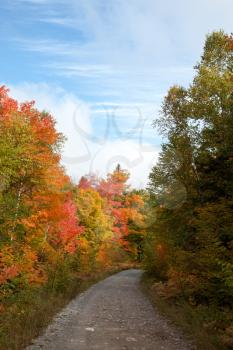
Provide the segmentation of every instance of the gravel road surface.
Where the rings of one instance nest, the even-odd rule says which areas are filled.
[[[146,296],[141,292],[139,283],[142,271],[134,269],[130,269],[116,274],[94,285],[85,292],[70,302],[54,319],[43,335],[34,340],[33,344],[25,348],[28,350],[90,350],[94,349],[103,350],[186,350],[196,349],[193,345],[187,342],[179,331],[153,308]]]

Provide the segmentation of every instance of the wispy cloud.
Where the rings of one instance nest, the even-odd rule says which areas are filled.
[[[99,77],[116,75],[117,73],[114,69],[114,68],[109,65],[99,64],[85,64],[79,63],[81,64],[69,63],[60,63],[56,64],[49,64],[44,67],[52,69],[61,75],[70,76],[80,76],[92,78],[94,79]]]
[[[36,39],[31,39],[24,37],[16,37],[11,39],[11,42],[19,48],[24,49],[22,50],[40,53],[45,55],[54,56],[65,56],[76,57],[80,55],[84,56],[88,54],[85,49],[80,46],[80,49],[77,44],[78,43],[72,42],[67,42],[59,41],[55,39],[42,39],[44,40]]]
[[[76,26],[76,21],[69,18],[59,17],[55,17],[55,16],[53,17],[40,18],[37,20],[46,23],[58,25],[68,27],[75,28]]]
[[[0,3],[0,18],[1,42],[4,52],[0,69],[2,77],[13,86],[13,93],[21,99],[30,98],[37,100],[40,108],[49,108],[57,118],[59,127],[68,137],[64,160],[71,173],[80,175],[90,169],[107,171],[108,166],[120,158],[142,177],[147,173],[153,154],[157,154],[157,146],[162,140],[151,127],[152,121],[157,117],[163,97],[170,86],[174,84],[187,85],[193,76],[193,67],[200,56],[205,36],[208,32],[222,28],[228,32],[232,31],[233,0],[108,0],[5,0]],[[139,165],[135,165],[140,157],[142,152],[145,160]],[[79,135],[74,126],[74,120],[78,126]],[[37,83],[22,84],[26,80]],[[84,161],[90,154],[92,160]],[[43,85],[37,81],[48,82]]]

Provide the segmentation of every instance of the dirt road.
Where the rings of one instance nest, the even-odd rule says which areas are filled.
[[[96,284],[72,301],[62,312],[57,315],[52,323],[41,337],[37,338],[31,346],[27,347],[27,350],[36,350],[40,349],[53,350],[90,350],[94,349],[105,350],[187,350],[195,349],[192,345],[187,343],[179,332],[161,316],[155,311],[140,289],[139,283],[142,272],[138,270],[131,269],[114,275]]]

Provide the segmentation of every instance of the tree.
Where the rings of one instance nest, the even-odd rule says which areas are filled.
[[[222,304],[233,304],[232,293],[229,283],[233,275],[232,246],[233,238],[232,234],[233,222],[232,218],[233,172],[232,144],[233,124],[232,114],[233,108],[233,81],[232,77],[233,57],[233,38],[220,31],[213,33],[207,37],[201,61],[196,67],[196,75],[189,88],[175,86],[170,89],[164,101],[160,121],[156,124],[168,141],[163,145],[158,164],[151,171],[149,189],[151,197],[156,206],[152,208],[156,216],[156,221],[153,226],[154,234],[150,232],[147,239],[155,245],[154,256],[158,255],[154,262],[158,263],[159,257],[158,246],[162,244],[167,252],[164,273],[163,277],[173,284],[179,273],[180,287],[180,292],[190,295],[198,302],[209,302],[211,298]]]
[[[64,170],[60,165],[60,150],[64,139],[62,135],[56,131],[54,118],[46,112],[39,112],[34,106],[34,102],[19,104],[8,96],[8,90],[4,87],[0,87],[0,178],[1,182],[0,195],[0,229],[1,241],[0,245],[1,251],[0,258],[2,286],[3,295],[12,292],[29,284],[40,284],[46,282],[48,265],[55,261],[69,252],[73,252],[77,244],[76,239],[80,232],[78,223],[74,216],[73,204],[66,189],[70,182],[69,178],[65,175]]]

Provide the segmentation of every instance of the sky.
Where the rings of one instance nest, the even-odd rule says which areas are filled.
[[[212,31],[222,29],[228,33],[232,33],[233,0],[0,0],[0,35],[1,44],[0,85],[9,86],[11,96],[21,101],[35,100],[37,108],[50,112],[57,121],[57,129],[65,135],[67,140],[62,153],[62,163],[73,180],[77,181],[83,175],[95,172],[99,176],[104,176],[119,163],[131,173],[131,184],[136,187],[146,187],[151,166],[155,165],[163,139],[152,126],[153,120],[159,118],[162,101],[168,90],[174,84],[188,86],[194,74],[193,68],[200,58],[206,35]]]

